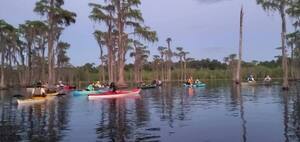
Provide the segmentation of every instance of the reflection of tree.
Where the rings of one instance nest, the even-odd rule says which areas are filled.
[[[200,105],[204,106],[210,103],[223,103],[223,101],[217,101],[224,98],[219,98],[227,95],[228,92],[232,91],[229,98],[232,106],[230,106],[236,110],[233,111],[239,111],[237,117],[241,117],[241,126],[242,134],[241,138],[245,141],[247,140],[247,133],[243,99],[241,96],[240,88],[232,88],[231,90],[227,87],[214,89],[203,93],[203,90],[195,89],[195,96],[188,96],[188,89],[176,89],[170,85],[164,84],[165,86],[162,88],[144,91],[143,92],[143,99],[139,100],[118,99],[112,100],[106,100],[101,102],[101,106],[99,122],[97,130],[98,141],[156,141],[160,136],[160,128],[164,129],[167,123],[169,128],[176,127],[176,124],[184,124],[178,122],[183,122],[189,120],[189,114],[196,109],[195,105],[199,106]],[[156,125],[149,122],[155,122],[152,118],[160,117],[159,124],[157,122],[158,128],[154,128],[148,125]],[[225,92],[225,95],[219,95]],[[200,98],[202,102],[198,102]]]
[[[152,140],[160,137],[153,134],[152,131],[158,131],[161,129],[153,128],[147,128],[148,122],[149,124],[150,119],[149,113],[143,100],[134,100],[134,105],[127,104],[129,100],[123,99],[114,99],[105,101],[101,108],[101,115],[100,122],[98,125],[97,131],[98,139],[106,141],[119,141],[117,142],[131,141]]]
[[[243,142],[246,142],[247,140],[247,131],[246,124],[247,122],[245,118],[244,106],[243,97],[241,94],[241,86],[239,85],[233,84],[231,88],[232,92],[231,90],[231,95],[233,102],[232,104],[238,104],[237,100],[238,102],[239,100],[240,112],[240,116],[242,123],[242,138]]]
[[[297,85],[295,88],[291,88],[290,92],[285,92],[283,95],[283,99],[284,111],[283,116],[284,114],[284,131],[285,141],[300,141],[300,104],[299,89]]]
[[[17,116],[15,115],[15,111],[14,106],[11,99],[6,99],[2,93],[4,93],[5,92],[0,92],[1,97],[0,110],[0,120],[0,140],[1,142],[20,141],[21,138],[20,137],[18,134],[18,130],[19,126],[15,123],[13,123],[17,120]]]
[[[115,99],[111,100],[108,100],[108,107],[107,112],[103,107],[105,107],[104,105],[102,106],[101,117],[101,121],[98,128],[97,129],[98,138],[101,139],[107,138],[108,139],[112,141],[118,141],[123,142],[121,141],[126,141],[128,130],[130,130],[130,126],[125,126],[129,123],[123,123],[126,122],[126,115],[125,117],[124,112],[126,109],[126,105],[125,105],[123,100],[120,100]]]
[[[11,99],[8,104],[4,104],[0,105],[2,109],[1,118],[0,132],[9,132],[6,134],[1,135],[0,141],[16,141],[24,141],[28,140],[33,141],[60,141],[63,137],[62,131],[67,129],[68,119],[69,98],[60,98],[49,102],[41,104],[37,104],[30,106],[25,106],[16,111],[16,105],[12,105],[13,101]]]
[[[173,127],[174,120],[173,116],[173,112],[174,104],[173,94],[171,86],[171,84],[167,84],[166,88],[166,92],[164,96],[165,98],[163,99],[167,101],[165,101],[166,112],[167,110],[166,114],[164,114],[166,120],[168,120],[169,125],[172,129]]]
[[[189,111],[191,110],[189,105],[185,104],[187,103],[188,94],[186,94],[186,90],[178,91],[174,91],[171,84],[166,84],[163,88],[144,91],[143,97],[150,97],[147,99],[143,99],[133,100],[133,106],[130,100],[122,99],[107,100],[102,102],[100,123],[99,121],[97,131],[98,139],[102,141],[157,141],[160,137],[159,133],[160,131],[160,127],[156,128],[150,125],[151,117],[160,116],[160,120],[167,123],[170,128],[172,128],[176,120],[180,121],[184,121]],[[157,114],[150,114],[150,109],[154,109]],[[149,108],[148,104],[150,103],[152,108]]]

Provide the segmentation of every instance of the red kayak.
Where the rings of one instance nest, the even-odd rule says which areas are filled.
[[[92,94],[88,95],[89,99],[104,98],[116,98],[128,96],[138,95],[140,93],[141,89],[134,89],[130,91],[117,91],[115,92],[109,91],[99,94]]]
[[[74,86],[64,86],[64,88],[63,89],[68,91],[71,90],[75,90],[77,88]]]

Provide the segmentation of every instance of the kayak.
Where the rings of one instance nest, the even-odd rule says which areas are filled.
[[[253,86],[257,85],[256,81],[251,81],[253,82],[242,82],[241,85],[246,86]]]
[[[32,93],[32,92],[34,88],[26,88],[26,92],[28,93]]]
[[[64,86],[63,89],[67,91],[76,89],[76,87],[74,86]]]
[[[74,96],[86,96],[90,94],[99,94],[105,92],[104,90],[89,91],[83,90],[81,91],[73,91],[72,94]]]
[[[152,89],[158,87],[155,85],[145,85],[140,87],[142,89]]]
[[[17,103],[20,104],[31,104],[38,103],[42,103],[48,100],[53,98],[59,94],[60,93],[55,92],[57,93],[52,93],[46,94],[48,95],[44,97],[38,96],[39,97],[34,97],[27,99],[17,99]]]
[[[59,94],[59,92],[56,92],[52,93],[47,93],[47,96],[58,96]]]
[[[206,87],[206,84],[202,83],[198,83],[196,84],[191,85],[185,84],[183,84],[185,88],[186,87]]]
[[[134,89],[130,91],[117,91],[115,92],[109,91],[98,94],[92,94],[88,95],[88,98],[90,99],[94,99],[101,98],[103,99],[108,98],[116,98],[128,96],[137,95],[140,93],[141,89]]]

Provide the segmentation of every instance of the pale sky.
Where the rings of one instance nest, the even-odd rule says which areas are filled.
[[[141,8],[145,21],[146,25],[157,31],[159,38],[159,42],[149,45],[150,50],[152,55],[157,54],[157,46],[166,46],[165,39],[170,36],[173,39],[172,48],[180,46],[192,53],[188,56],[198,59],[208,58],[221,60],[226,56],[232,53],[237,53],[239,37],[239,11],[243,3],[245,11],[244,36],[244,59],[248,61],[255,60],[270,60],[281,53],[274,49],[280,46],[280,20],[277,13],[275,14],[264,12],[260,5],[256,5],[256,0],[142,0]],[[77,20],[76,24],[67,27],[62,36],[62,40],[70,43],[71,47],[68,54],[71,58],[71,63],[75,65],[81,65],[88,62],[98,64],[99,54],[99,48],[92,34],[99,25],[92,22],[88,17],[91,10],[88,6],[88,2],[103,2],[103,0],[65,0],[65,8],[77,13]],[[37,0],[0,0],[0,18],[16,26],[23,23],[26,20],[35,20],[44,18],[33,12],[33,8]]]

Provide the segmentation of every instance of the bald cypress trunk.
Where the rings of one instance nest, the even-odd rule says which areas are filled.
[[[125,85],[126,85],[125,82],[124,74],[125,62],[125,56],[126,52],[125,50],[126,42],[124,39],[124,30],[125,26],[124,19],[125,14],[124,11],[124,2],[120,0],[116,2],[117,18],[117,22],[118,38],[117,42],[118,42],[118,77],[118,84],[122,86]]]
[[[284,9],[284,5],[281,5],[280,9],[280,13],[282,22],[282,31],[281,35],[282,45],[282,61],[283,77],[283,88],[284,90],[288,90],[289,86],[288,79],[288,65],[286,46],[286,17]]]
[[[48,84],[50,85],[54,85],[54,70],[53,72],[54,68],[53,65],[54,63],[53,64],[54,59],[53,61],[54,54],[53,56],[54,52],[53,50],[54,44],[54,20],[53,13],[54,12],[50,11],[48,17],[49,26],[48,37]],[[54,8],[54,0],[50,0],[50,7]]]
[[[239,45],[239,58],[237,64],[236,78],[235,79],[236,84],[239,84],[241,80],[241,68],[242,56],[243,40],[243,18],[244,16],[243,7],[241,8],[240,17],[240,30]]]

